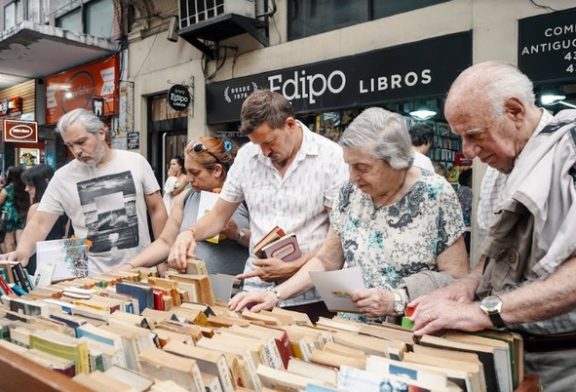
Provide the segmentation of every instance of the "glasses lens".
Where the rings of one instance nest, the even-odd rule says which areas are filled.
[[[198,153],[208,149],[200,142],[199,142],[193,145],[193,151]]]

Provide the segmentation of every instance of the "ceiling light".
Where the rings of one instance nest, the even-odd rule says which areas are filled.
[[[427,120],[433,117],[437,114],[437,112],[432,110],[426,109],[420,109],[409,112],[410,116],[418,120],[422,121]]]
[[[542,105],[550,105],[559,104],[572,108],[576,108],[576,105],[569,103],[563,100],[567,97],[565,95],[553,94],[545,94],[540,97],[540,101]]]
[[[550,105],[555,104],[565,99],[566,97],[565,95],[553,94],[544,94],[540,96],[540,101],[542,105]]]

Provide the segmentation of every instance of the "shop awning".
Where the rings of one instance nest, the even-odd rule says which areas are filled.
[[[31,78],[39,78],[54,74],[75,66],[110,55],[118,51],[119,46],[108,39],[73,32],[52,26],[35,24],[29,21],[23,21],[15,27],[0,33],[0,89],[5,88]]]

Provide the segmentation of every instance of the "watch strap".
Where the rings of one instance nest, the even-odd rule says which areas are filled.
[[[494,326],[498,328],[505,328],[506,324],[498,311],[491,311],[493,312],[488,312],[488,315]]]

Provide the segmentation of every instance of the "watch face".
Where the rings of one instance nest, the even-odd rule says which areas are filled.
[[[495,296],[489,296],[485,298],[484,298],[481,302],[482,307],[488,311],[496,311],[501,304],[501,300],[499,297]]]

